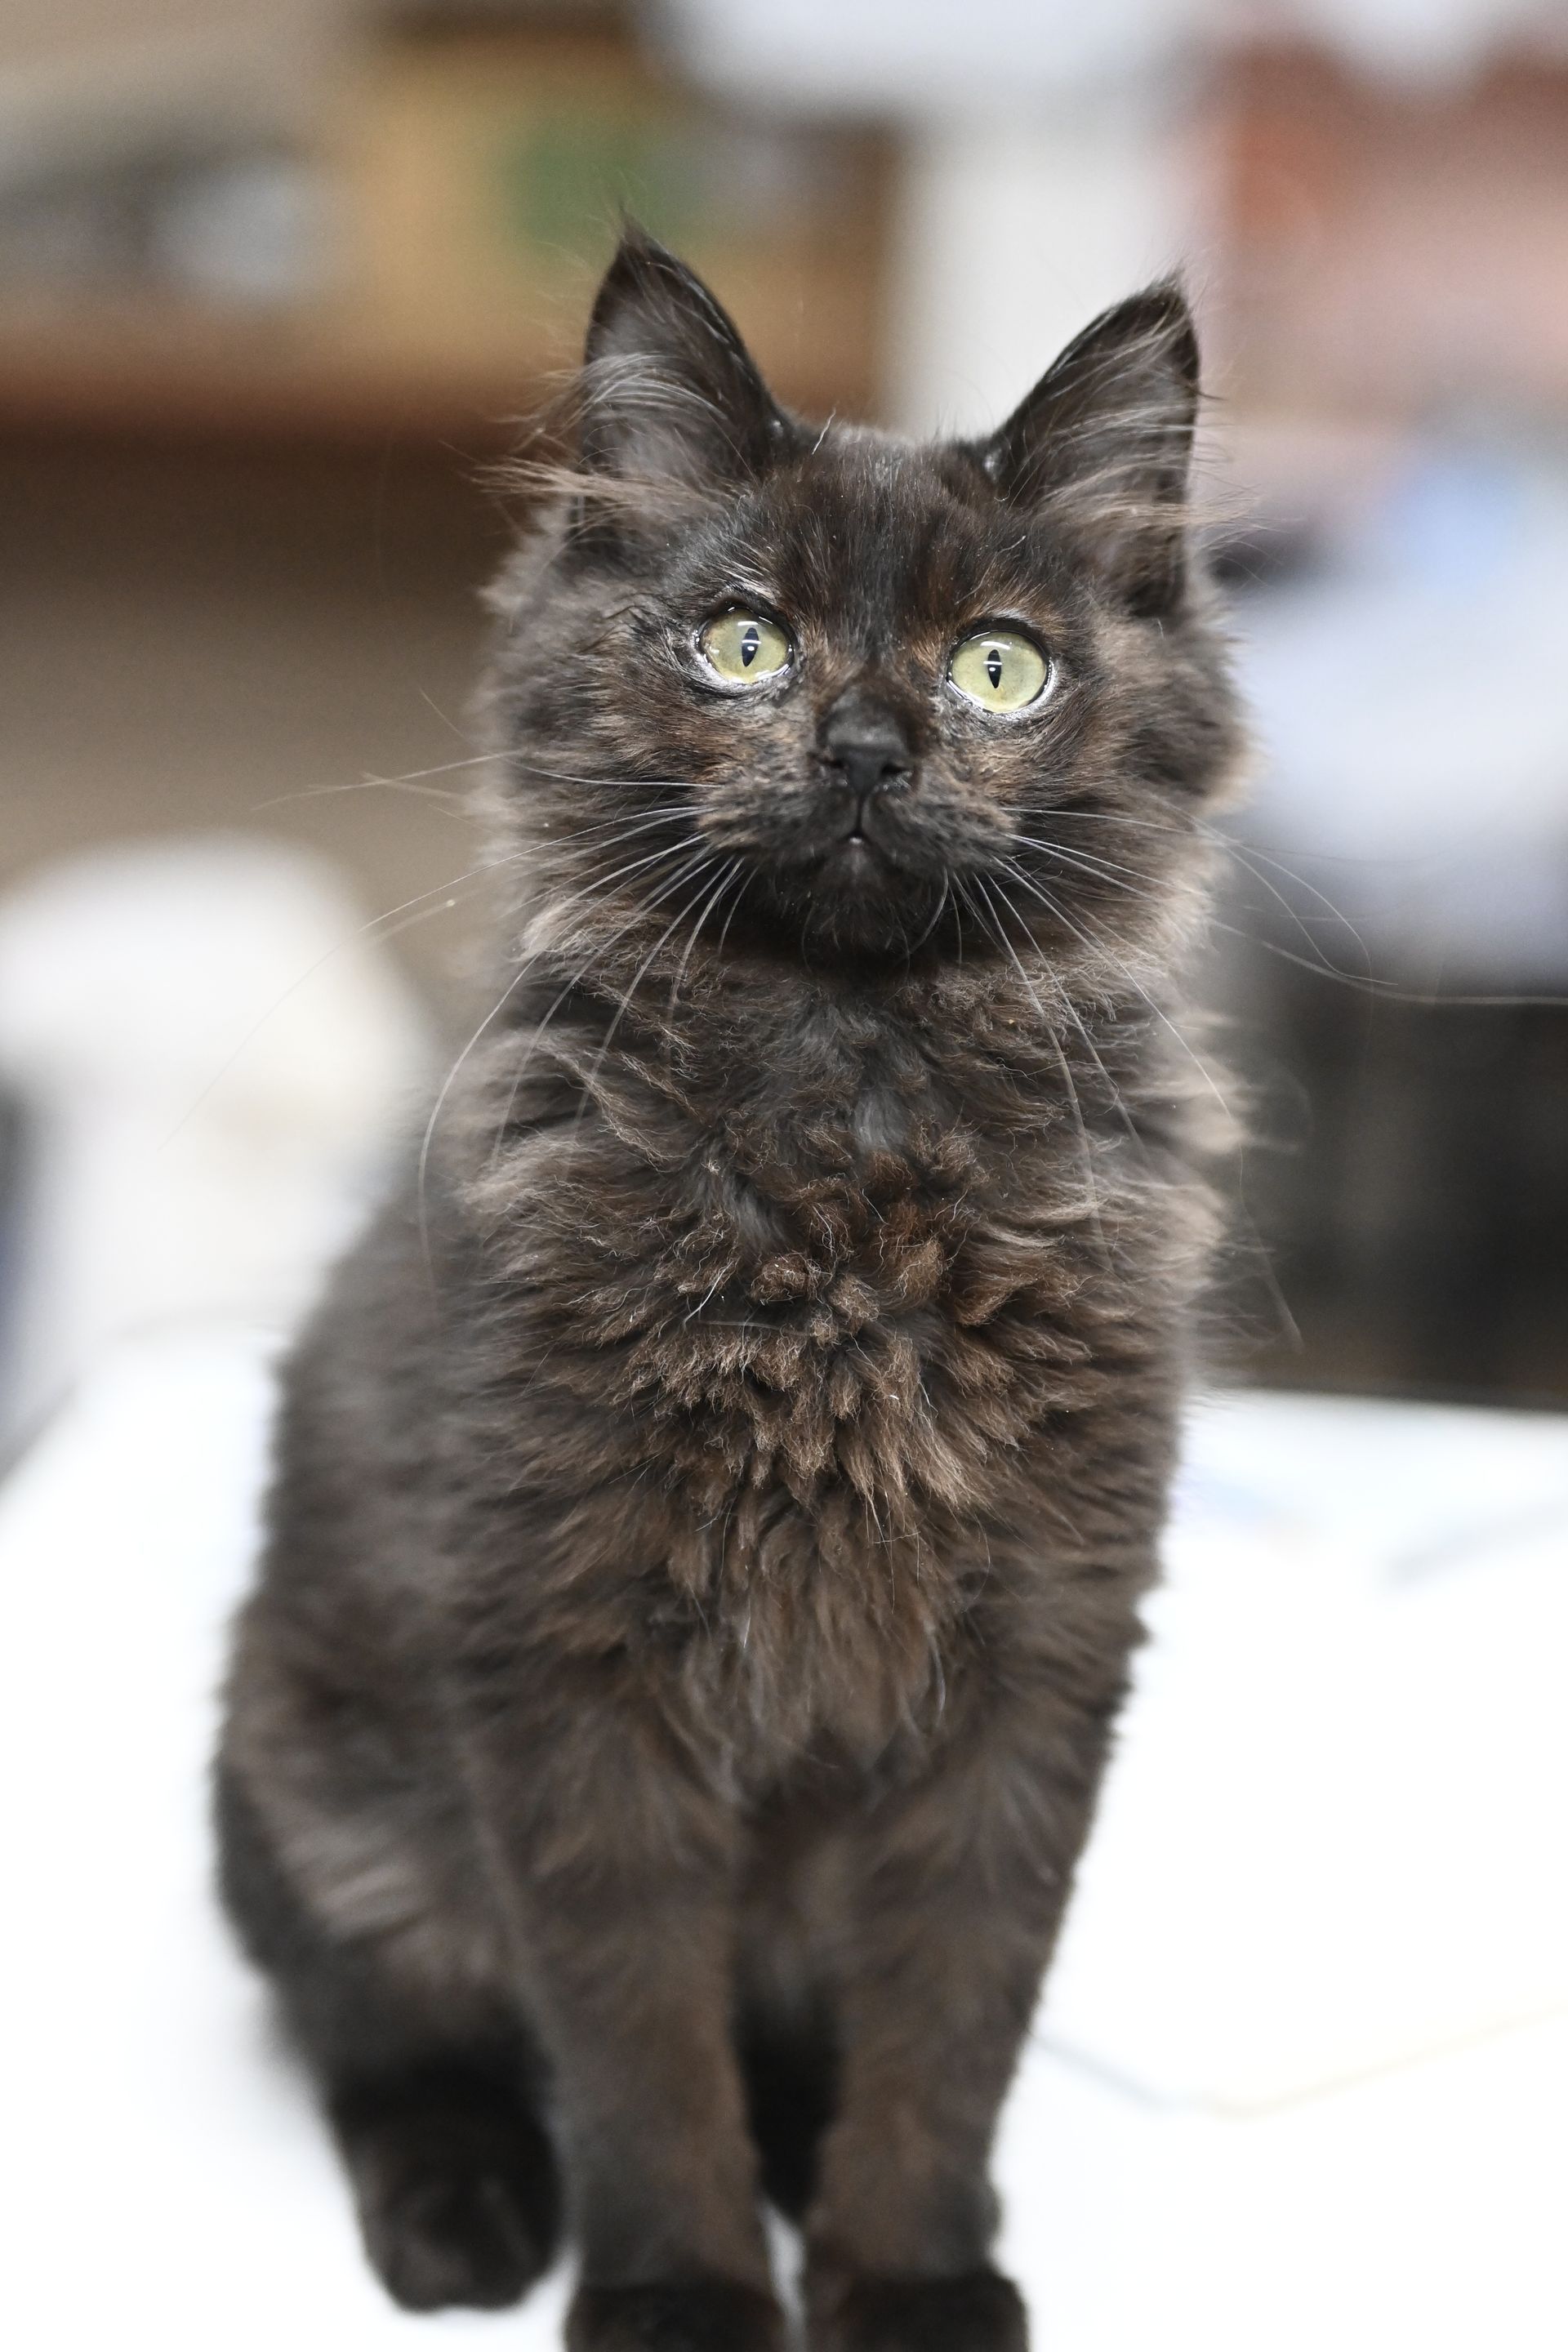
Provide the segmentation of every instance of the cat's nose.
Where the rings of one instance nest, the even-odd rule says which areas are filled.
[[[820,756],[825,768],[863,804],[875,794],[906,791],[912,781],[913,753],[905,733],[889,713],[852,702],[829,714],[819,737]]]

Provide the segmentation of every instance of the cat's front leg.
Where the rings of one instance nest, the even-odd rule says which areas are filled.
[[[784,2340],[758,2205],[757,2166],[731,2032],[734,1825],[729,1808],[700,1782],[672,1741],[649,1695],[623,1667],[564,1665],[542,1677],[524,1709],[493,1715],[473,1757],[489,1849],[517,1944],[523,2001],[548,2058],[553,2122],[582,2271],[566,2332],[575,2352],[777,2352]]]
[[[921,1783],[884,1801],[859,1838],[838,2023],[841,2066],[837,2115],[822,2145],[817,2196],[807,2220],[806,2298],[810,2352],[1024,2352],[1027,2328],[1018,2292],[989,2263],[998,2206],[987,2175],[992,2139],[1088,1826],[1114,1700],[1087,1706],[1043,1690],[975,1706],[972,1722],[933,1763]]]

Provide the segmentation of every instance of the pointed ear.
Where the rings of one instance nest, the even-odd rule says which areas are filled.
[[[1184,592],[1186,564],[1187,485],[1199,384],[1199,351],[1188,305],[1178,284],[1165,280],[1107,311],[1071,343],[982,452],[983,462],[1005,497],[1025,506],[1050,509],[1112,592],[1135,613],[1152,616],[1173,608]]]
[[[725,486],[761,473],[787,438],[787,427],[731,320],[697,276],[652,238],[634,228],[626,231],[599,289],[589,325],[580,391],[579,457],[588,471],[701,488]]]

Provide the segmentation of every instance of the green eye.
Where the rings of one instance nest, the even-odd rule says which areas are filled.
[[[699,635],[699,646],[708,664],[726,683],[749,684],[775,677],[789,665],[792,656],[791,643],[783,630],[766,618],[743,609],[733,609],[707,625]]]
[[[1049,665],[1036,646],[1023,635],[1007,630],[982,631],[960,642],[950,657],[947,675],[955,688],[972,701],[991,712],[1012,713],[1037,700],[1043,691],[1049,677]]]

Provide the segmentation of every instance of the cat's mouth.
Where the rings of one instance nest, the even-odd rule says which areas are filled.
[[[841,908],[891,908],[914,897],[921,899],[935,885],[923,866],[870,832],[858,828],[827,845],[806,867],[806,887],[812,900],[832,902]]]
[[[849,880],[863,879],[889,862],[881,848],[865,833],[858,829],[848,834],[831,849],[823,862],[826,866]]]
[[[771,839],[718,839],[713,846],[742,859],[750,877],[726,940],[737,948],[754,931],[773,941],[805,942],[814,955],[837,949],[858,955],[905,955],[913,941],[940,951],[940,915],[948,899],[954,844],[912,818],[912,813],[871,803],[857,810],[820,805],[802,810]]]
[[[889,825],[885,813],[875,801],[866,800],[849,818],[837,836],[828,843],[816,860],[817,875],[857,887],[869,887],[875,882],[890,880],[895,873],[907,877],[911,870],[909,856],[900,853],[897,824]]]

